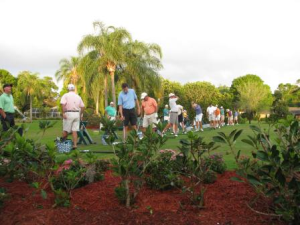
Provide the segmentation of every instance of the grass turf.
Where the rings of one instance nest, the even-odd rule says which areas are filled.
[[[217,135],[217,133],[221,131],[228,134],[235,129],[243,129],[243,132],[236,144],[236,149],[241,151],[241,155],[250,155],[253,148],[240,140],[247,137],[247,135],[254,135],[248,124],[239,124],[241,125],[230,126],[226,126],[220,129],[215,130],[208,128],[203,130],[205,132],[197,132],[200,136],[204,137],[206,142],[210,142],[213,136]],[[60,137],[62,132],[62,121],[57,121],[53,128],[48,129],[43,137],[41,132],[39,132],[39,121],[32,121],[34,122],[29,124],[25,124],[28,129],[25,134],[27,138],[31,138],[43,144],[54,141],[56,137]],[[110,146],[106,146],[102,145],[101,140],[102,131],[94,130],[88,130],[88,131],[93,140],[97,144],[85,145],[79,145],[78,150],[102,151],[105,152],[112,150]],[[232,169],[236,168],[236,166],[233,155],[229,151],[229,147],[222,145],[214,153],[221,153],[224,155],[224,159],[227,165],[228,169]],[[173,149],[178,150],[179,140],[186,138],[186,135],[181,134],[176,139],[173,135],[168,135],[169,139],[166,143],[162,148],[165,149]],[[96,153],[97,157],[104,159],[114,157],[114,155],[110,153]],[[64,160],[68,156],[64,154],[59,154],[58,157],[59,159]],[[264,129],[268,129],[268,124],[260,123],[259,126]],[[117,132],[118,136],[122,138],[122,132]],[[68,137],[71,138],[71,136]]]

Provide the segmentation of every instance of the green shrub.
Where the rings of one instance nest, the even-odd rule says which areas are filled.
[[[1,187],[0,190],[0,208],[3,207],[5,201],[9,198],[9,194],[7,194],[6,189]]]
[[[217,179],[217,173],[212,170],[209,170],[204,173],[204,177],[203,182],[206,184],[210,184],[214,183]]]
[[[217,173],[222,174],[225,172],[227,167],[222,154],[213,154],[205,158],[204,161],[205,162],[205,166],[211,170]]]
[[[177,154],[174,150],[161,150],[157,159],[154,161],[150,163],[146,170],[146,182],[149,187],[153,189],[160,190],[165,190],[170,189],[176,187],[181,187],[183,182],[180,178],[178,171],[174,171],[174,166]]]
[[[240,155],[240,151],[236,152],[235,145],[237,139],[242,131],[234,130],[229,136],[222,133],[218,136],[214,137],[215,141],[228,144],[235,158],[239,168],[236,173],[245,179],[243,180],[237,177],[232,179],[242,182],[245,180],[251,185],[258,194],[270,199],[272,203],[271,207],[273,211],[285,220],[293,224],[299,224],[300,222],[300,163],[300,132],[299,121],[293,121],[289,117],[285,120],[281,120],[275,126],[276,138],[271,138],[270,131],[273,126],[272,124],[268,130],[263,130],[257,126],[250,126],[254,135],[242,140],[245,143],[253,147],[252,155],[254,162],[248,158],[241,159]]]

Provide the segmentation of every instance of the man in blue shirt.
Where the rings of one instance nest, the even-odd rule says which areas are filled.
[[[123,82],[122,86],[122,90],[119,95],[118,99],[119,113],[120,111],[121,120],[123,121],[126,133],[128,131],[128,127],[129,123],[129,121],[133,129],[137,129],[137,125],[136,127],[137,121],[137,115],[138,113],[139,116],[140,112],[140,107],[137,96],[134,90],[128,88],[128,84]],[[136,112],[135,107],[137,107],[137,113]]]
[[[203,114],[201,106],[199,104],[193,103],[193,107],[195,110],[196,115],[195,119],[196,125],[196,131],[199,131],[199,127],[200,125],[200,130],[203,131],[202,124],[202,120]]]

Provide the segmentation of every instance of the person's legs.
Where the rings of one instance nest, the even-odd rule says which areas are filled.
[[[77,144],[78,140],[77,131],[72,131],[73,143],[73,148],[77,148]]]
[[[7,124],[7,123],[6,119],[5,119],[1,117],[1,122],[3,131],[7,131],[9,128]]]

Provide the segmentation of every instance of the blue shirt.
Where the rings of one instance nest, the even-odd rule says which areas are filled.
[[[169,116],[169,110],[165,108],[163,111],[163,115],[165,116]]]
[[[195,109],[196,113],[196,115],[198,115],[202,113],[202,109],[200,105],[197,105]]]
[[[121,106],[125,109],[130,109],[135,108],[135,102],[137,99],[137,97],[135,91],[132,89],[128,89],[128,92],[126,93],[122,91],[120,93],[118,99],[118,105],[123,105]]]

